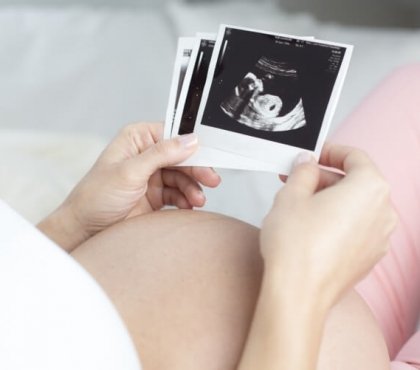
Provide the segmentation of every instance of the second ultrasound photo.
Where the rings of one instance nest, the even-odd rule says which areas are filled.
[[[205,85],[210,62],[214,47],[215,41],[209,37],[205,36],[197,38],[197,43],[191,55],[190,61],[184,81],[175,117],[172,133],[173,136],[191,133],[194,131],[195,124],[204,86]]]

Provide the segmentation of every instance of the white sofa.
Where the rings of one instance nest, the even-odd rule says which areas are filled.
[[[354,56],[334,120],[333,129],[363,98],[382,78],[398,66],[420,60],[420,29],[364,28],[319,22],[307,14],[290,15],[274,5],[223,3],[190,5],[179,2],[152,7],[121,8],[57,7],[0,6],[0,196],[34,223],[57,205],[89,166],[105,144],[124,123],[141,120],[162,120],[164,116],[177,37],[201,31],[215,31],[219,23],[229,23],[288,33],[307,35],[355,44]],[[258,225],[270,205],[273,194],[280,187],[276,176],[269,174],[221,170],[224,182],[220,189],[208,191],[208,209],[228,214]]]

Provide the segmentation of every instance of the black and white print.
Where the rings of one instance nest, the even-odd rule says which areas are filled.
[[[181,91],[187,70],[191,57],[192,50],[195,44],[195,37],[183,37],[178,40],[178,43],[175,61],[171,86],[164,128],[164,138],[167,139],[171,137],[173,125],[180,96]]]
[[[214,47],[215,41],[206,36],[198,37],[192,52],[189,65],[184,80],[179,100],[172,130],[172,136],[180,134],[185,134],[193,132],[202,95],[207,76],[208,70]]]
[[[279,60],[262,56],[255,65],[242,79],[227,98],[223,100],[220,106],[223,111],[230,117],[234,119],[238,122],[258,130],[269,131],[285,131],[297,129],[306,125],[302,99],[299,89],[299,78],[297,68],[290,64]]]
[[[215,35],[203,34],[198,34],[195,40],[189,39],[187,45],[185,40],[182,45],[185,51],[190,51],[188,61],[188,68],[185,73],[185,78],[180,77],[178,85],[182,84],[182,90],[177,95],[177,105],[175,109],[175,117],[171,123],[171,138],[180,134],[185,134],[193,132],[197,114],[201,99],[214,47]],[[238,155],[234,153],[230,153],[214,148],[201,146],[194,154],[192,158],[187,159],[182,165],[206,166],[250,170],[270,170],[270,168],[266,163]]]
[[[196,131],[202,144],[270,163],[279,171],[285,173],[289,170],[294,157],[303,150],[310,151],[317,157],[325,138],[349,64],[352,50],[352,46],[324,41],[222,25],[217,38],[197,118]]]

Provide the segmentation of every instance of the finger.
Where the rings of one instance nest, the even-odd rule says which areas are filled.
[[[125,161],[122,165],[122,171],[128,175],[134,181],[147,181],[152,174],[161,168],[172,166],[181,162],[189,157],[197,148],[198,142],[196,134],[187,134],[169,140],[161,141],[151,146],[141,154]]]
[[[372,163],[368,156],[362,150],[358,149],[348,146],[337,145],[331,144],[325,144],[321,154],[319,163],[325,166],[335,168],[344,172],[347,173],[361,167],[372,166]]]
[[[318,186],[316,191],[319,191],[334,185],[343,179],[344,175],[340,173],[325,169],[321,168],[320,169],[320,174]]]
[[[317,188],[316,187],[316,192],[317,192],[331,186],[335,184],[342,179],[344,178],[343,174],[326,169],[320,168],[320,175]],[[288,176],[284,175],[279,175],[280,180],[284,183],[286,183],[288,178]]]
[[[118,162],[135,156],[147,149],[150,146],[156,143],[163,135],[163,125],[160,123],[136,123],[132,124],[126,125],[108,145],[104,150],[100,157],[100,161],[104,161],[110,163]]]
[[[319,182],[320,174],[320,170],[314,158],[308,152],[303,152],[296,158],[293,169],[289,175],[286,183],[283,189],[288,193],[292,194],[298,197],[307,196],[312,195],[316,190],[318,186]]]
[[[154,142],[158,142],[158,141],[163,139],[164,129],[164,124],[161,122],[155,122],[153,123],[147,123],[147,124],[154,139]]]
[[[128,136],[135,137],[139,134],[145,134],[143,133],[148,132],[151,134],[152,142],[156,142],[163,138],[163,122],[138,122],[137,123],[133,123],[125,126],[120,132],[118,136]]]
[[[220,176],[217,173],[213,168],[207,167],[177,167],[176,169],[195,179],[198,182],[207,187],[211,187],[212,188],[216,187],[220,184],[221,180]]]
[[[175,206],[180,209],[192,209],[193,206],[192,206],[181,192],[180,190],[173,188],[172,188],[167,187],[163,189],[162,196],[163,201],[164,205]]]
[[[206,199],[204,194],[201,188],[195,180],[183,173],[176,170],[162,170],[162,179],[164,186],[175,188],[181,191],[181,192],[192,206],[198,207],[202,207],[205,203]]]

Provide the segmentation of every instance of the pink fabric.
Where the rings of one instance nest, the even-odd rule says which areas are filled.
[[[420,334],[418,333],[409,340],[415,331],[420,309],[420,106],[420,63],[399,69],[383,82],[345,122],[334,136],[332,141],[361,148],[367,152],[379,167],[391,185],[392,199],[400,218],[400,222],[392,238],[392,247],[389,253],[380,261],[367,278],[358,285],[357,290],[368,304],[382,329],[391,358],[396,360],[392,363],[392,370],[420,369]]]
[[[415,369],[420,369],[420,331],[419,331],[409,339],[409,340],[403,347],[397,356],[398,361],[401,361],[405,363],[415,365]]]
[[[419,369],[419,368],[406,363],[398,362],[395,361],[391,363],[392,368],[390,369],[395,370],[408,370]]]

